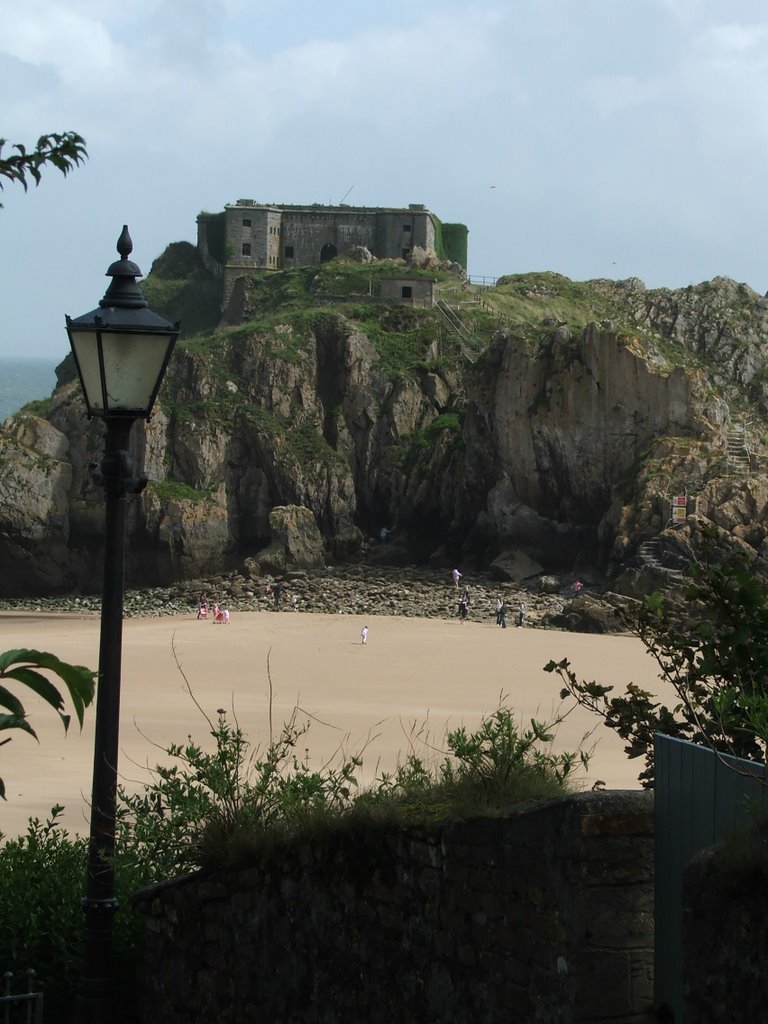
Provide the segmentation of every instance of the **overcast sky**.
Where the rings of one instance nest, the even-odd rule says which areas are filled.
[[[548,269],[578,280],[638,276],[650,287],[679,287],[724,274],[763,292],[768,288],[768,6],[750,0],[332,0],[0,0],[0,137],[29,146],[44,132],[75,130],[86,138],[89,160],[65,178],[50,168],[37,189],[7,184],[0,195],[0,274],[2,281],[0,355],[66,355],[65,312],[77,317],[98,305],[123,222],[130,226],[135,260],[145,273],[169,242],[195,239],[195,215],[243,197],[266,203],[340,203],[391,207],[423,202],[442,219],[469,225],[469,274],[488,276]]]

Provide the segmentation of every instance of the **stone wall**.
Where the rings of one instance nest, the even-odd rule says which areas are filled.
[[[236,872],[192,876],[140,893],[139,904],[146,915],[145,967],[140,1021],[186,1024],[215,1020],[221,1024],[269,1020],[270,1024],[378,1024],[483,1024],[537,1022],[638,1024],[651,1021],[653,941],[653,819],[651,794],[634,792],[587,793],[510,812],[505,817],[403,830],[386,828],[318,837],[277,849],[258,866]]]

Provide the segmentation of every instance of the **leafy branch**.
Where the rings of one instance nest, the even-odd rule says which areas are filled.
[[[741,552],[722,554],[709,546],[703,558],[690,566],[692,581],[686,589],[684,606],[676,606],[660,592],[646,597],[636,613],[620,613],[625,627],[641,641],[660,669],[660,678],[671,687],[678,701],[670,708],[631,682],[623,695],[612,695],[613,686],[578,679],[567,659],[547,664],[544,670],[558,674],[564,685],[560,698],[570,698],[600,718],[626,742],[625,751],[630,757],[644,756],[646,766],[639,777],[645,786],[654,784],[654,732],[706,745],[717,752],[764,762],[768,745],[768,592]]]
[[[82,728],[85,708],[93,701],[96,673],[84,667],[63,662],[53,654],[30,649],[16,649],[0,653],[0,680],[11,681],[26,687],[36,694],[53,708],[59,716],[66,732],[72,716],[64,712],[65,704],[61,691],[42,672],[50,671],[61,680],[68,693],[78,721]],[[28,720],[26,711],[21,701],[4,683],[0,681],[0,732],[15,729],[25,732],[37,739],[36,732]],[[0,797],[5,800],[5,785],[0,777]],[[11,736],[0,741],[0,746],[10,742]]]
[[[0,138],[0,190],[4,187],[3,178],[22,185],[27,192],[29,178],[38,186],[42,175],[42,168],[47,164],[59,169],[64,176],[88,157],[85,139],[74,131],[61,133],[51,133],[40,137],[34,149],[29,151],[22,143],[13,144],[11,148],[17,152],[3,156],[3,149],[7,144],[7,140]]]

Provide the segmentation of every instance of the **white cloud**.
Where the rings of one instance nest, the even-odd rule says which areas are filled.
[[[7,3],[0,7],[0,50],[26,63],[41,67],[51,67],[62,82],[72,84],[97,79],[114,66],[118,49],[114,44],[106,27],[99,21],[70,7],[66,8],[58,4],[33,2],[20,5]]]

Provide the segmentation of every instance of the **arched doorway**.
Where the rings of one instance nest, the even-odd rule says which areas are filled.
[[[320,262],[323,263],[331,260],[337,256],[337,251],[335,246],[329,243],[322,246],[320,254]]]

